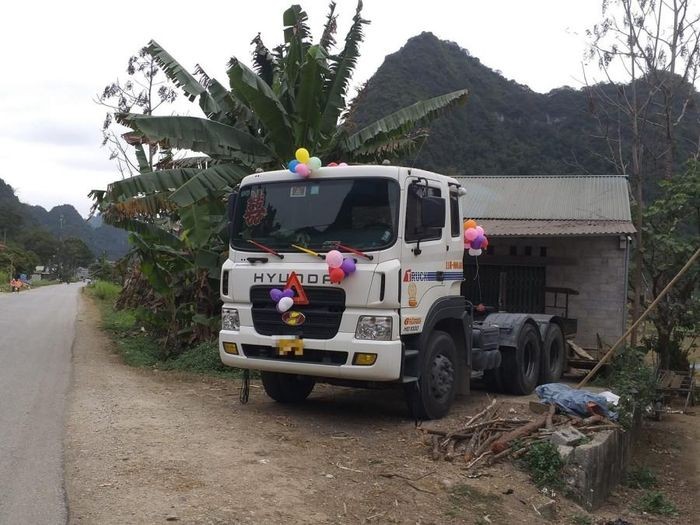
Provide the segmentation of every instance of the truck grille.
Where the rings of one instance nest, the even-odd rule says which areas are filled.
[[[348,357],[348,352],[318,350],[305,348],[303,356],[287,355],[281,356],[277,354],[276,348],[268,346],[260,345],[242,344],[242,350],[246,357],[251,358],[275,360],[282,361],[311,363],[315,364],[334,365],[338,366],[346,364]]]
[[[327,287],[303,287],[310,303],[307,305],[295,305],[292,309],[303,313],[306,319],[302,326],[289,326],[282,321],[281,314],[276,310],[276,306],[269,295],[272,286],[255,286],[250,289],[253,324],[256,331],[262,335],[287,335],[313,339],[331,339],[337,334],[345,307],[345,293],[343,289]]]

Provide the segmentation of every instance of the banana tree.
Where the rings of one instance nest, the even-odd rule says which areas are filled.
[[[321,38],[315,44],[308,26],[308,15],[299,5],[293,5],[283,13],[284,42],[271,50],[263,42],[259,35],[253,39],[254,48],[251,68],[234,56],[227,65],[228,87],[211,77],[198,65],[192,74],[154,40],[145,48],[164,72],[202,112],[202,117],[117,114],[116,119],[131,130],[129,136],[136,149],[143,144],[158,145],[173,151],[182,150],[201,154],[196,161],[172,161],[151,172],[146,166],[139,175],[114,182],[104,191],[92,192],[97,207],[104,215],[106,221],[139,233],[139,222],[162,228],[167,235],[175,235],[185,246],[193,266],[206,263],[211,269],[210,277],[216,277],[214,252],[221,247],[225,251],[224,211],[226,194],[246,175],[258,170],[284,168],[298,147],[306,147],[324,161],[370,162],[402,156],[427,136],[425,125],[443,112],[466,100],[467,90],[459,90],[415,103],[359,129],[347,118],[349,85],[358,59],[364,26],[370,22],[361,17],[362,5],[360,0],[341,49],[336,49],[336,3],[331,2]],[[145,254],[146,244],[139,247]]]

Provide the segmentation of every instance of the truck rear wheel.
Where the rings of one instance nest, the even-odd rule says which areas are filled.
[[[421,357],[420,377],[417,383],[407,385],[406,397],[409,408],[413,416],[418,419],[437,419],[446,415],[451,407],[457,391],[459,377],[458,360],[454,340],[444,331],[435,331],[430,337]]]
[[[298,403],[304,401],[311,393],[315,385],[315,381],[312,377],[272,372],[261,371],[261,377],[263,386],[267,395],[274,400],[281,403]]]
[[[543,345],[541,362],[539,383],[543,384],[557,382],[563,374],[566,363],[566,349],[563,335],[559,326],[555,324],[551,324],[547,332]]]
[[[510,394],[523,395],[531,393],[537,384],[540,368],[541,349],[538,330],[530,324],[525,324],[522,328],[519,335],[516,349],[502,349],[503,360],[501,367],[501,375],[504,387]]]

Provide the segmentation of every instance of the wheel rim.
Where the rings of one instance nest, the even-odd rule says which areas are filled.
[[[431,378],[430,391],[433,398],[439,401],[448,396],[453,387],[454,381],[454,369],[451,360],[442,354],[438,354],[433,361],[431,369]]]

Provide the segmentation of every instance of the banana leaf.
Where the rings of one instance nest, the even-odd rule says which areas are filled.
[[[202,170],[195,168],[175,168],[155,171],[116,181],[108,185],[106,197],[112,201],[122,200],[144,194],[148,194],[162,192],[170,193],[176,190]]]
[[[330,136],[337,127],[339,116],[346,106],[346,96],[350,80],[359,56],[359,45],[363,38],[363,26],[370,22],[361,17],[362,1],[358,1],[358,3],[352,25],[346,36],[344,48],[338,56],[331,58],[330,77],[325,88],[327,94],[321,119],[320,130],[323,135]]]
[[[149,140],[162,143],[167,147],[174,147],[182,149],[188,149],[207,154],[214,158],[237,160],[248,166],[255,166],[271,162],[274,157],[273,152],[259,139],[245,132],[218,122],[196,117],[138,115],[132,114],[118,114],[117,118],[118,122],[144,135]]]
[[[263,126],[266,134],[273,149],[277,154],[278,160],[282,161],[291,158],[294,150],[293,135],[289,116],[281,103],[270,87],[265,81],[237,59],[233,59],[230,64],[228,74],[232,90],[239,96],[254,113]]]
[[[219,164],[198,172],[197,174],[176,190],[170,197],[173,202],[182,207],[188,206],[229,187],[235,186],[244,177],[251,172],[242,167],[231,163]]]
[[[410,106],[401,109],[369,125],[339,142],[341,149],[351,154],[376,141],[381,141],[407,134],[418,125],[425,123],[437,117],[446,109],[465,102],[468,94],[468,90],[460,90],[418,102]]]

